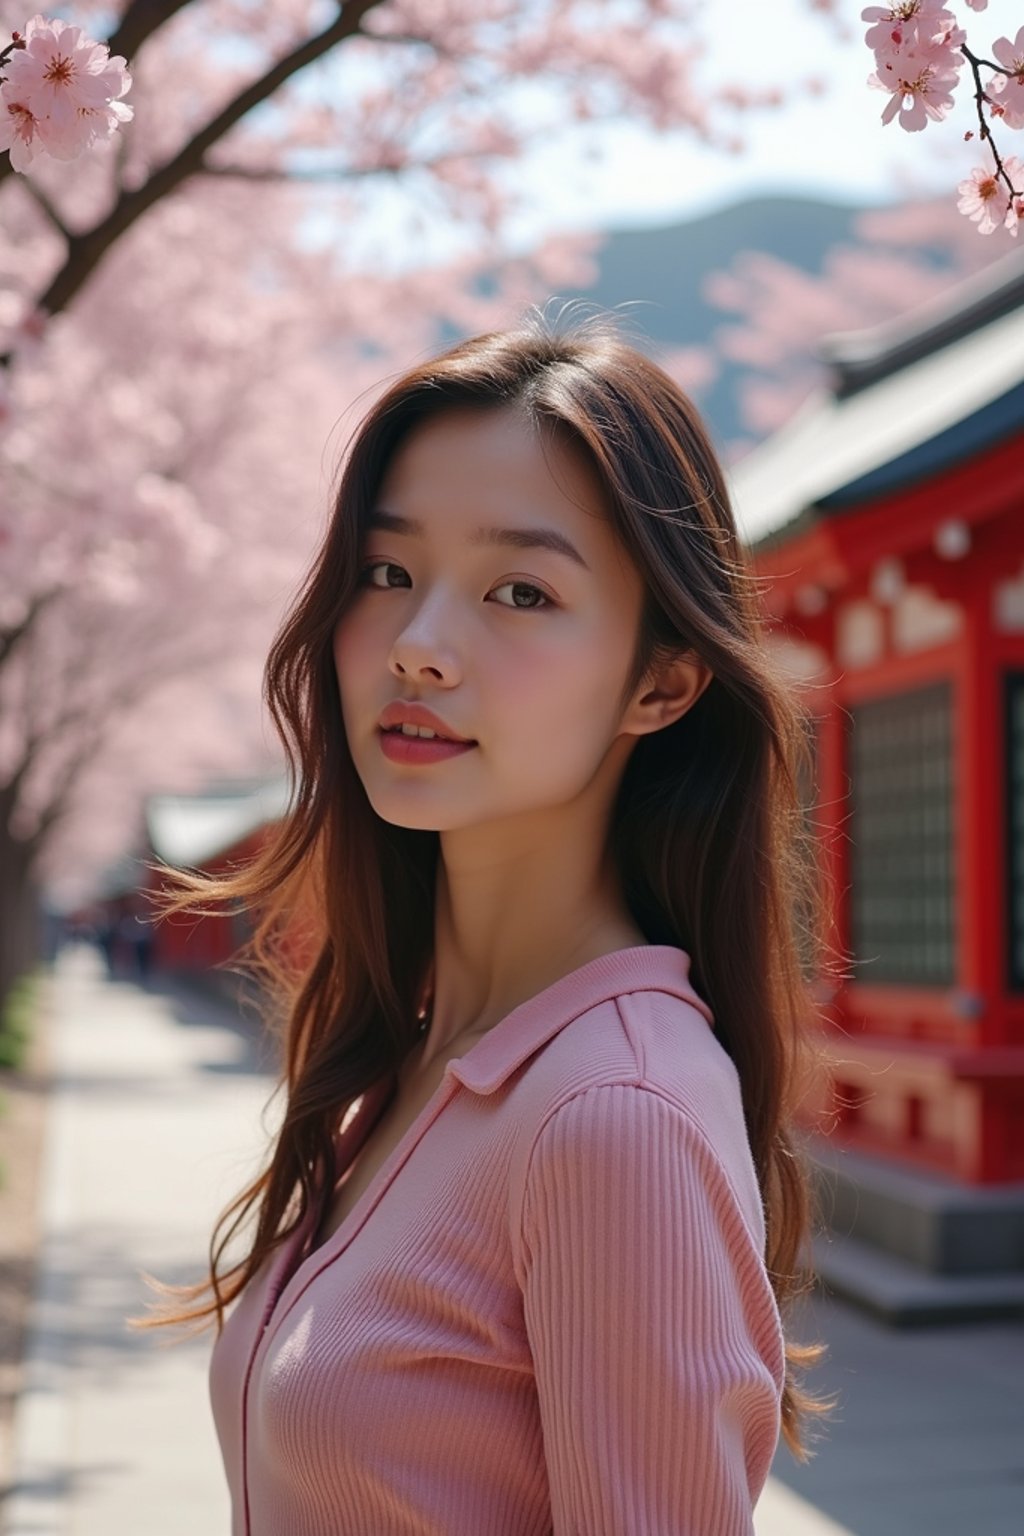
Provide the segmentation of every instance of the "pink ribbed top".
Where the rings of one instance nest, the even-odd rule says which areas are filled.
[[[232,1308],[210,1359],[211,1403],[232,1500],[232,1536],[749,1536],[753,1514],[778,1442],[784,1363],[782,1329],[764,1263],[764,1214],[746,1132],[736,1069],[714,1034],[711,1012],[689,983],[689,956],[672,945],[623,949],[583,965],[515,1009],[447,1066],[438,1089],[331,1238],[310,1255],[308,1221],[269,1258]],[[361,1140],[369,1126],[369,1095],[343,1133]]]

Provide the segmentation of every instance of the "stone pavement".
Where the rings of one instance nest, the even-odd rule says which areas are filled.
[[[256,1172],[283,1106],[267,1104],[272,1084],[254,1029],[227,1006],[180,987],[107,980],[97,952],[79,945],[62,951],[50,979],[54,1004],[54,1085],[43,1174],[43,1251],[15,1435],[13,1483],[0,1509],[3,1536],[181,1536],[228,1536],[229,1508],[208,1400],[206,1371],[212,1333],[184,1341],[180,1330],[128,1331],[124,1319],[144,1312],[151,1295],[139,1271],[179,1284],[202,1275],[214,1218]],[[803,1300],[794,1336],[827,1341],[830,1354],[807,1382],[820,1392],[840,1391],[842,1401],[809,1466],[798,1465],[780,1440],[770,1479],[755,1512],[755,1536],[1018,1536],[1024,1525],[1024,1324],[1002,1322],[895,1333],[842,1303],[816,1294]]]
[[[258,1170],[259,1116],[270,1089],[245,1031],[224,1006],[187,993],[146,989],[127,981],[109,982],[99,953],[86,945],[64,949],[53,972],[52,1095],[43,1170],[43,1249],[23,1387],[15,1421],[12,1485],[0,1521],[4,1536],[123,1536],[143,1530],[150,1536],[225,1536],[230,1528],[229,1504],[210,1414],[205,1371],[213,1334],[188,1341],[180,1330],[128,1331],[124,1319],[144,1312],[153,1294],[138,1273],[144,1269],[163,1281],[188,1284],[201,1276],[214,1220],[222,1207]]]
[[[855,1536],[1020,1536],[1024,1528],[1024,1324],[1018,1319],[894,1330],[842,1302],[815,1298],[790,1331],[799,1341],[824,1340],[830,1349],[823,1365],[808,1374],[807,1385],[823,1394],[838,1391],[841,1397],[826,1438],[816,1442],[816,1458],[801,1468],[780,1445],[771,1474]]]

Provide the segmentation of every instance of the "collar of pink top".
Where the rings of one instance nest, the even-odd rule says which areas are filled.
[[[690,957],[686,951],[671,945],[644,945],[616,951],[595,959],[563,977],[510,1012],[469,1048],[465,1054],[448,1062],[445,1070],[474,1092],[486,1095],[498,1089],[517,1068],[569,1023],[604,1000],[637,991],[661,991],[689,1002],[713,1029],[714,1021],[710,1007],[695,991],[689,980]]]

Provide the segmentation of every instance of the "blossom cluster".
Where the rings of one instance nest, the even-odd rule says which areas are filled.
[[[886,7],[872,6],[861,12],[863,20],[871,23],[864,40],[875,55],[877,71],[868,78],[869,86],[892,94],[881,116],[884,124],[898,116],[900,126],[909,131],[923,130],[929,118],[940,121],[953,107],[953,94],[965,58],[960,47],[966,40],[966,32],[957,26],[956,17],[942,6],[941,0],[909,0]]]
[[[0,54],[0,150],[8,149],[13,169],[23,173],[40,151],[60,160],[74,159],[97,140],[109,138],[119,126],[132,118],[134,109],[120,100],[133,83],[121,56],[110,57],[109,48],[88,38],[79,28],[37,14],[27,23],[24,36],[14,32],[12,42]]]
[[[871,6],[862,11],[861,19],[870,24],[864,40],[875,55],[876,67],[867,84],[891,95],[881,116],[884,124],[896,119],[906,131],[921,131],[929,121],[941,121],[954,106],[954,92],[966,62],[974,74],[981,139],[989,145],[994,163],[973,169],[970,177],[958,185],[958,210],[977,223],[980,233],[989,233],[1001,226],[1015,237],[1024,218],[1024,164],[1014,156],[1000,157],[982,109],[985,104],[991,117],[1014,129],[1024,127],[1024,26],[1013,40],[1002,37],[991,46],[995,61],[978,58],[967,46],[967,34],[941,0],[896,0],[888,6]],[[984,11],[988,0],[965,0],[972,11]],[[980,71],[983,66],[993,70],[987,89],[982,85]]]

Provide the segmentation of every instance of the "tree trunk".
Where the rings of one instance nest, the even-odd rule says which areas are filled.
[[[4,1007],[12,986],[23,975],[34,968],[41,957],[43,948],[40,892],[32,871],[32,851],[12,836],[4,826],[0,824],[0,1010]]]

